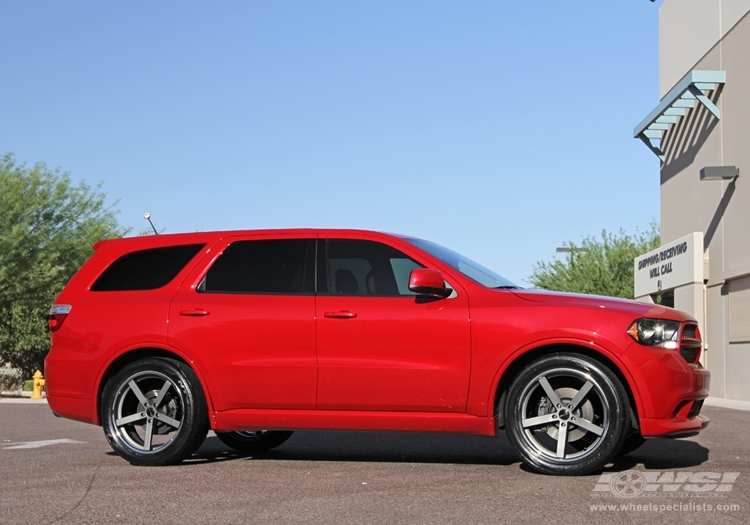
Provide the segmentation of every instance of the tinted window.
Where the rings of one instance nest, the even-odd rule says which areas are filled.
[[[398,250],[377,242],[354,240],[336,240],[332,239],[321,242],[324,248],[319,255],[318,292],[342,295],[361,295],[384,296],[415,295],[408,288],[409,275],[412,269],[422,266]]]
[[[314,293],[314,253],[315,241],[304,239],[239,241],[229,245],[223,252],[208,271],[198,290],[202,292],[292,294]]]
[[[172,280],[198,252],[205,245],[201,244],[186,245],[163,247],[132,252],[122,256],[113,262],[101,275],[90,288],[93,291],[124,291],[157,289],[164,286]]]

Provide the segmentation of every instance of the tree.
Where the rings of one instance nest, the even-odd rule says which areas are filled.
[[[22,369],[28,378],[34,370],[43,366],[43,359],[49,349],[49,336],[46,325],[47,314],[50,306],[67,282],[92,253],[92,245],[99,240],[121,236],[127,233],[117,223],[115,210],[105,205],[105,194],[100,191],[101,184],[93,189],[84,183],[72,184],[68,173],[48,169],[44,163],[37,163],[31,168],[16,164],[11,153],[0,157],[0,361]]]
[[[660,235],[658,225],[652,222],[649,231],[643,233],[637,230],[635,236],[628,235],[622,229],[616,234],[609,233],[603,229],[600,240],[592,236],[584,238],[580,247],[571,242],[563,244],[569,250],[564,260],[555,259],[551,262],[537,262],[528,281],[536,288],[626,298],[634,298],[634,258],[660,246]]]

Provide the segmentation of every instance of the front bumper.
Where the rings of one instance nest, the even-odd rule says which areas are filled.
[[[673,395],[671,399],[665,396],[661,405],[662,411],[668,408],[667,417],[655,418],[640,418],[640,425],[641,434],[645,437],[677,437],[693,435],[707,427],[710,422],[709,418],[700,414],[704,400],[708,395],[708,390],[710,382],[710,372],[705,369],[691,366],[689,374],[691,388],[679,395]],[[678,390],[672,393],[677,394]]]
[[[640,432],[645,437],[674,437],[697,433],[709,424],[709,419],[699,414],[704,400],[709,396],[710,372],[698,364],[688,363],[677,351],[657,348],[649,348],[634,344],[623,354],[628,369],[634,372],[637,395],[639,397],[638,410]]]
[[[640,421],[641,429],[641,434],[645,437],[686,437],[695,434],[709,426],[710,420],[707,416],[699,415],[687,420],[680,420],[672,419],[668,420],[654,419],[645,419]]]

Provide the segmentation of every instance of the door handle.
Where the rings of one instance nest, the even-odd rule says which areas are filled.
[[[328,318],[343,319],[347,319],[356,318],[358,314],[348,311],[338,311],[336,312],[325,312],[324,317]]]
[[[181,310],[180,309],[179,314],[182,316],[206,316],[210,314],[210,312],[204,309],[199,309],[195,308],[197,309]]]

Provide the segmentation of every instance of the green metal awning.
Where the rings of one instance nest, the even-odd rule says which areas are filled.
[[[716,118],[720,119],[720,109],[708,98],[708,93],[716,89],[718,85],[725,83],[726,71],[705,71],[693,70],[665,96],[659,104],[634,130],[634,138],[640,138],[663,162],[664,154],[661,148],[661,139],[664,132],[677,122],[677,118],[685,115],[687,111],[695,106],[696,100],[703,104]]]

